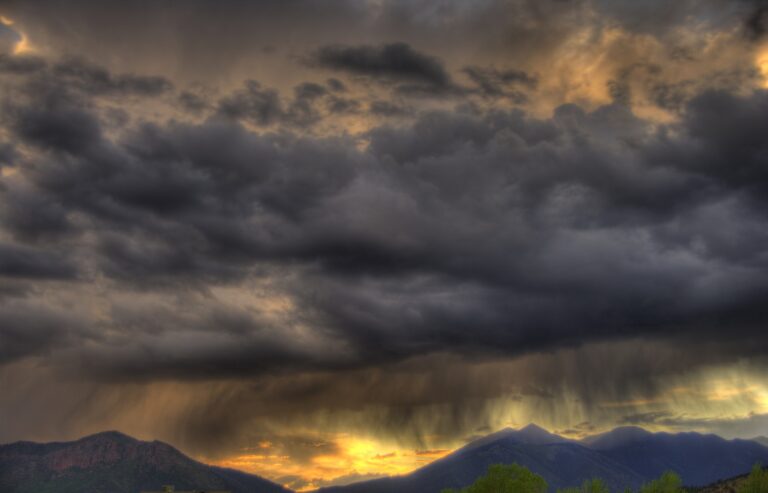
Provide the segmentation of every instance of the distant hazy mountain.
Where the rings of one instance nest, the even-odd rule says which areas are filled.
[[[218,489],[229,490],[233,493],[284,493],[288,490],[257,476],[233,470],[210,466],[194,461],[169,445],[158,441],[150,442],[140,441],[117,432],[105,432],[70,442],[45,443],[18,442],[0,446],[0,491],[8,493],[137,493],[142,490],[158,490],[162,485],[169,484],[175,485],[177,489]]]
[[[676,434],[662,433],[650,433],[639,428],[618,428],[612,431],[583,441],[588,446],[647,478],[657,477],[666,470],[674,470],[680,475],[685,485],[700,486],[748,472],[755,463],[768,463],[768,448],[751,440],[726,440],[713,434],[683,433]]]
[[[764,446],[768,447],[768,437],[764,436],[760,436],[752,439],[754,441]]]
[[[471,483],[487,469],[488,465],[496,463],[518,463],[541,475],[547,480],[551,491],[557,488],[579,485],[583,480],[595,477],[602,477],[614,491],[628,486],[636,489],[643,483],[656,478],[666,470],[673,470],[680,474],[685,485],[700,486],[748,472],[756,461],[768,464],[768,448],[750,440],[737,440],[729,441],[713,435],[651,433],[640,428],[624,427],[576,442],[550,433],[534,425],[530,425],[520,430],[504,430],[475,441],[447,456],[405,476],[379,479],[350,485],[323,489],[322,493],[438,493],[445,487],[462,487]]]

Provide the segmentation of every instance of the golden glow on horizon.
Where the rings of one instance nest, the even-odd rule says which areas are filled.
[[[341,434],[332,439],[338,451],[332,454],[323,454],[312,457],[305,463],[296,463],[290,456],[280,452],[275,444],[268,441],[260,441],[257,447],[242,455],[229,458],[216,462],[216,465],[238,469],[260,475],[279,482],[281,478],[294,476],[302,478],[307,484],[297,488],[283,480],[286,486],[293,487],[300,491],[316,489],[335,479],[347,476],[363,479],[379,476],[406,474],[450,453],[449,449],[420,450],[395,448],[371,439],[354,438],[347,434]]]
[[[608,401],[598,404],[599,410],[589,412],[569,407],[576,401],[563,396],[563,402],[556,406],[558,413],[549,416],[540,412],[542,403],[532,399],[499,399],[491,418],[492,424],[482,435],[508,427],[518,428],[529,422],[535,422],[556,433],[576,439],[592,434],[604,432],[621,425],[636,424],[653,431],[677,432],[682,431],[719,432],[716,426],[750,419],[751,415],[768,413],[768,383],[764,382],[759,374],[738,366],[713,368],[678,380],[673,376],[658,395],[621,401]],[[241,469],[302,490],[315,489],[341,477],[345,483],[381,476],[406,474],[450,453],[465,444],[463,439],[440,441],[436,435],[434,441],[443,445],[439,449],[422,451],[369,438],[355,437],[350,433],[317,434],[318,443],[334,443],[335,452],[324,451],[303,461],[298,461],[280,448],[280,437],[260,442],[243,454],[219,461],[217,465]],[[644,413],[660,416],[645,422],[622,421],[625,416],[640,416]],[[299,487],[289,484],[289,477],[299,477],[305,484]],[[591,425],[585,415],[593,415],[595,420]],[[733,436],[721,431],[728,439]]]
[[[411,414],[424,446],[403,433],[396,441],[390,439],[380,417],[385,415],[377,405],[332,408],[328,400],[314,401],[298,411],[283,407],[271,413],[263,409],[261,403],[275,399],[275,393],[263,393],[247,379],[229,382],[156,382],[146,387],[118,386],[92,393],[97,396],[88,412],[73,413],[78,420],[69,424],[70,433],[58,439],[71,439],[108,429],[117,429],[141,439],[166,441],[204,461],[249,472],[305,490],[339,479],[350,482],[379,476],[403,474],[417,469],[463,445],[467,437],[484,435],[508,427],[518,428],[532,422],[572,439],[603,432],[620,425],[635,424],[653,431],[700,431],[745,438],[766,433],[749,423],[753,415],[768,414],[768,383],[762,366],[735,363],[664,376],[650,385],[637,388],[625,387],[614,398],[609,382],[598,382],[594,395],[604,392],[603,402],[586,400],[567,384],[560,387],[544,387],[521,394],[511,389],[498,398],[482,396],[483,405],[477,407],[454,427],[437,425],[453,408],[427,405],[414,407]],[[217,401],[216,407],[236,408],[234,415],[223,414],[220,419],[240,419],[221,447],[190,443],[169,424],[190,420],[185,410]],[[474,382],[487,382],[500,375],[518,375],[535,382],[541,379],[532,371],[558,364],[567,374],[572,365],[580,365],[579,357],[570,362],[569,355],[578,355],[578,350],[564,350],[553,360],[551,355],[531,355],[511,360],[471,363],[456,370],[472,376]],[[0,370],[0,380],[14,383],[6,389],[11,401],[42,409],[50,393],[40,392],[49,370],[26,361]],[[55,385],[64,411],[76,408],[66,399],[93,389],[80,382],[78,387]],[[52,419],[49,428],[27,437],[46,442],[61,428],[62,419]],[[376,380],[376,391],[392,392],[387,382]],[[448,368],[462,364],[459,360],[447,360],[435,367]],[[656,345],[645,348],[637,341],[638,351],[660,352]],[[409,400],[407,384],[402,381],[401,398]],[[316,381],[309,378],[299,388],[314,388]],[[616,350],[616,344],[604,344],[605,354],[609,354]],[[227,400],[245,391],[247,399]],[[347,380],[351,395],[360,390]],[[304,441],[297,449],[295,437]]]
[[[760,54],[757,59],[757,66],[761,76],[763,80],[762,87],[768,89],[768,47],[766,47]]]

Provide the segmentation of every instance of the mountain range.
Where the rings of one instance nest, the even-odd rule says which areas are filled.
[[[104,432],[71,442],[38,443],[28,442],[17,442],[0,446],[0,492],[7,493],[137,493],[144,490],[159,490],[162,485],[171,484],[180,490],[205,489],[228,490],[234,493],[289,493],[287,489],[260,477],[234,470],[207,465],[189,458],[170,445],[157,441],[152,442],[140,441],[118,432]]]
[[[548,432],[534,424],[518,430],[507,429],[482,438],[408,475],[379,479],[343,486],[320,489],[319,493],[438,493],[444,488],[458,488],[468,485],[494,463],[518,463],[543,476],[552,490],[577,485],[589,478],[601,477],[614,492],[629,487],[634,489],[670,470],[677,472],[687,486],[701,486],[748,472],[755,463],[768,463],[768,447],[751,440],[727,440],[715,435],[694,433],[652,433],[638,427],[623,427],[578,441],[567,439]]]
[[[438,493],[444,488],[466,486],[482,475],[490,464],[516,462],[543,476],[552,490],[580,484],[585,479],[601,477],[613,491],[630,487],[635,488],[669,470],[675,470],[687,486],[702,486],[746,473],[757,462],[768,464],[768,448],[757,440],[727,440],[712,434],[684,433],[652,433],[637,427],[623,427],[577,441],[552,434],[534,424],[518,430],[505,429],[474,441],[446,456],[409,474],[320,489],[317,493]],[[118,432],[104,432],[71,442],[38,443],[18,442],[0,446],[0,491],[8,493],[137,493],[142,490],[155,490],[165,484],[173,484],[178,489],[222,489],[237,493],[288,493],[287,489],[260,477],[235,470],[206,465],[190,458],[166,443],[140,441]]]

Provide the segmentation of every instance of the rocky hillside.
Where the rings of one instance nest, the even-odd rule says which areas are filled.
[[[210,489],[229,490],[233,493],[287,493],[286,489],[259,477],[233,470],[206,465],[189,458],[168,444],[157,441],[152,442],[140,441],[118,432],[105,432],[83,438],[73,442],[42,443],[18,442],[0,446],[0,492],[10,493],[136,493],[142,490],[156,490],[165,484],[173,484],[178,489]]]

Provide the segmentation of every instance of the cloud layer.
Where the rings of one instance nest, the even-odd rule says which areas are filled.
[[[4,47],[0,59],[3,110],[0,119],[0,375],[12,388],[0,411],[18,416],[14,430],[0,425],[0,441],[20,438],[38,428],[41,437],[73,435],[100,424],[155,434],[217,459],[266,439],[299,463],[347,450],[317,430],[350,431],[423,449],[454,446],[470,435],[537,415],[574,434],[626,422],[679,430],[685,426],[743,434],[762,425],[768,396],[757,382],[764,371],[767,270],[768,93],[760,64],[764,51],[764,3],[709,1],[666,4],[613,1],[493,2],[338,2],[323,10],[314,2],[229,3],[212,19],[206,2],[193,2],[187,14],[167,4],[154,4],[150,20],[122,2],[114,12],[85,1],[65,8],[55,2],[8,3],[0,12],[15,21],[0,32],[0,44],[15,45],[26,34],[31,52]],[[31,380],[44,396],[69,390],[61,411],[22,413],[37,399],[23,391]],[[167,411],[162,394],[194,404],[193,410]],[[722,402],[724,380],[741,396],[733,406]],[[152,26],[173,19],[172,40]],[[134,53],[149,42],[161,48],[141,59]],[[246,13],[265,26],[263,31],[241,24]],[[279,32],[285,25],[295,26],[295,38]],[[142,34],[117,41],[121,30]],[[337,476],[378,474],[348,470]]]

